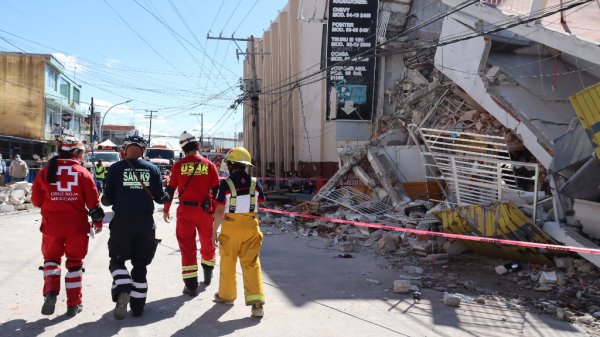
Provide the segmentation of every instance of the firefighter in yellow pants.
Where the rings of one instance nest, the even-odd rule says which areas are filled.
[[[247,166],[252,166],[250,153],[244,147],[238,147],[233,149],[226,155],[225,160],[230,174],[229,178],[221,181],[216,198],[216,206],[213,230],[213,241],[215,245],[220,245],[220,269],[219,292],[215,294],[215,301],[229,304],[233,303],[237,296],[236,283],[236,265],[239,258],[242,269],[246,305],[252,306],[251,317],[263,317],[264,291],[259,256],[263,238],[256,215],[258,208],[258,203],[264,201],[264,194],[260,183],[246,172]],[[219,236],[216,232],[222,224],[222,229]]]

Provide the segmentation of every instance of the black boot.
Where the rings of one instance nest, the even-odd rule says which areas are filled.
[[[203,269],[204,280],[203,283],[207,286],[211,284],[211,281],[214,267],[205,264],[201,264],[201,265]]]
[[[194,297],[198,295],[198,290],[197,292],[198,287],[198,283],[196,277],[192,278],[184,279],[185,286],[183,290],[183,293],[188,295]]]
[[[44,315],[51,315],[54,313],[55,309],[55,305],[57,301],[57,293],[53,291],[49,291],[45,296],[44,302],[42,307],[41,312]]]

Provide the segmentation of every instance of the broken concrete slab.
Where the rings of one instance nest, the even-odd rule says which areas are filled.
[[[402,269],[402,271],[409,274],[413,274],[420,275],[424,273],[424,269],[422,267],[414,266],[404,266]]]
[[[579,234],[572,228],[565,227],[556,222],[545,222],[543,228],[544,232],[546,233],[556,240],[566,245],[578,247],[600,249],[600,247],[591,241],[585,238]],[[577,253],[581,256],[593,264],[597,267],[600,267],[600,255]]]
[[[461,301],[461,297],[454,294],[446,293],[444,293],[443,298],[443,303],[447,305],[452,307],[456,307],[460,306]]]
[[[405,294],[409,292],[412,284],[410,280],[395,280],[393,284],[393,288],[395,293],[400,293]]]
[[[0,212],[11,212],[16,210],[15,206],[9,204],[3,203],[4,204],[0,204]]]
[[[582,231],[586,234],[593,238],[600,239],[600,222],[597,220],[600,219],[600,203],[596,202],[579,199],[575,199],[573,209],[575,212],[575,216],[580,222],[582,226]]]
[[[376,247],[376,252],[381,255],[382,255],[396,251],[398,248],[398,241],[397,239],[393,237],[388,235],[384,235],[381,239],[378,240]]]
[[[539,282],[541,284],[545,284],[556,283],[557,281],[557,276],[555,272],[553,271],[548,272],[544,271],[542,271],[540,275]]]

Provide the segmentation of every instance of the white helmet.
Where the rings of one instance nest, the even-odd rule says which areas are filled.
[[[193,135],[192,134],[187,132],[188,131],[184,131],[180,136],[179,139],[179,143],[182,148],[188,144],[189,143],[194,142],[198,142],[197,138]]]
[[[147,148],[147,141],[141,131],[135,129],[127,132],[126,137],[125,135],[123,144],[124,148],[126,148],[130,145],[134,144],[139,146],[143,148]]]
[[[85,146],[82,141],[75,137],[69,136],[60,139],[59,142],[59,146],[58,146],[60,150],[69,152],[78,149],[84,151],[85,151]]]

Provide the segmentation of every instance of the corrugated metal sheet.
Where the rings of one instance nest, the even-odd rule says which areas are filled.
[[[445,232],[483,237],[495,238],[531,242],[558,244],[538,227],[532,223],[526,215],[515,206],[510,203],[496,203],[487,206],[475,205],[453,208],[433,213],[441,220]],[[493,244],[470,241],[463,241],[465,245],[474,251],[490,256],[536,263],[553,263],[538,249],[534,248]]]
[[[586,130],[593,144],[597,159],[600,158],[600,82],[570,97],[571,103],[582,125]]]

